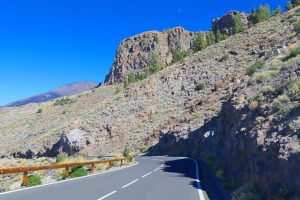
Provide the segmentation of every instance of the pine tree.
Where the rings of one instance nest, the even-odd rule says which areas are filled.
[[[213,31],[211,30],[210,30],[207,35],[207,41],[206,39],[207,45],[207,46],[211,46],[211,45],[215,44],[215,39],[216,41],[215,36],[215,35]]]
[[[250,21],[254,24],[258,23],[257,17],[258,13],[258,12],[255,7],[251,12],[250,17]]]
[[[220,30],[217,30],[216,37],[216,43],[217,43],[223,40],[223,37]]]
[[[206,43],[204,39],[203,33],[202,32],[198,32],[193,42],[192,46],[192,50],[195,52],[199,51],[205,48],[206,48]]]
[[[158,59],[156,54],[154,53],[153,52],[152,56],[149,69],[150,73],[153,74],[159,71],[160,69],[160,67]]]
[[[243,23],[242,21],[242,17],[240,13],[238,13],[235,17],[234,19],[232,31],[233,33],[234,34],[244,31],[245,28]]]
[[[258,9],[258,13],[257,18],[258,23],[259,23],[266,20],[270,18],[271,14],[270,13],[270,7],[268,4],[265,6],[260,5]]]
[[[280,14],[281,14],[281,7],[279,4],[278,6],[274,12],[273,12],[272,16],[276,16]]]
[[[292,2],[291,2],[293,5],[293,7],[296,7],[300,5],[300,0],[292,0]]]
[[[257,11],[254,7],[250,15],[250,21],[254,24],[259,23],[268,19],[271,17],[270,7],[267,3],[265,6],[261,5],[259,7]]]
[[[224,40],[228,39],[229,35],[229,32],[227,28],[224,28],[222,31],[222,40]]]
[[[124,89],[127,89],[128,87],[128,83],[129,85],[128,81],[128,77],[126,77],[124,81]]]
[[[293,8],[293,4],[289,1],[285,6],[286,10],[291,10]]]

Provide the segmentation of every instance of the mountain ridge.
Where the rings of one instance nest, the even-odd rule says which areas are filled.
[[[17,107],[25,105],[31,103],[39,103],[49,101],[60,97],[69,96],[87,91],[88,90],[97,86],[99,84],[95,82],[80,81],[82,82],[78,82],[67,84],[65,84],[57,88],[44,93],[39,94],[34,96],[19,100],[10,103],[3,106],[1,107]]]

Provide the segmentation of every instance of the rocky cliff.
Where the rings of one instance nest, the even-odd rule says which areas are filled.
[[[223,30],[227,29],[230,35],[232,34],[232,29],[235,17],[238,13],[240,14],[242,18],[242,22],[244,23],[245,27],[248,27],[249,23],[249,16],[247,13],[243,12],[241,12],[233,10],[227,13],[223,16],[219,18],[213,20],[212,23],[212,29],[216,34],[219,29],[222,33]]]
[[[161,32],[155,31],[151,31],[140,34],[126,39],[121,42],[119,46],[111,69],[105,80],[105,85],[117,84],[123,82],[125,78],[131,73],[136,74],[140,72],[145,72],[148,67],[149,67],[152,55],[155,54],[157,55],[160,65],[165,66],[171,63],[172,57],[172,51],[185,51],[190,49],[195,34],[192,32],[184,30],[182,27],[177,27],[172,29]]]
[[[176,27],[162,32],[154,31],[146,32],[126,39],[121,42],[119,46],[111,69],[105,80],[105,84],[108,85],[122,83],[129,74],[136,74],[145,72],[149,66],[153,54],[157,55],[159,62],[161,66],[166,66],[170,64],[172,60],[172,52],[177,51],[186,51],[190,49],[196,33],[185,30],[181,27]],[[249,23],[248,19],[249,15],[243,12],[234,11],[230,11],[223,16],[212,21],[212,29],[215,33],[219,30],[222,31],[226,29],[228,30],[230,35],[232,34],[232,28],[234,19],[237,14],[240,13],[242,17],[242,21],[247,28]]]

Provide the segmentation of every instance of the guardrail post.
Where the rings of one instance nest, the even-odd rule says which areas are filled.
[[[121,166],[123,166],[123,160],[121,160]]]
[[[95,168],[94,164],[92,164],[91,173],[94,173]]]
[[[26,171],[27,172],[23,172],[23,185],[28,185],[28,172]]]
[[[69,178],[69,167],[66,167],[65,170],[65,174],[66,178]]]
[[[109,169],[112,168],[112,162],[109,162]]]

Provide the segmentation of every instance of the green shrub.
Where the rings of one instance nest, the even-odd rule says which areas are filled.
[[[259,83],[260,83],[264,82],[268,80],[273,76],[277,75],[280,72],[277,70],[269,70],[267,71],[261,72],[255,75],[254,80],[255,81]]]
[[[38,113],[42,113],[42,109],[40,107],[37,112]]]
[[[270,7],[267,3],[265,6],[261,5],[257,8],[259,9],[257,10],[254,8],[251,13],[250,16],[250,21],[254,24],[259,23],[268,19],[271,17]]]
[[[294,25],[294,30],[298,35],[300,32],[300,21],[298,22]]]
[[[73,178],[77,177],[86,176],[88,173],[87,169],[82,166],[77,166],[79,167],[73,167],[70,173],[70,177]]]
[[[286,3],[288,4],[285,5],[286,10],[288,11],[292,9],[293,7],[293,5],[290,1]]]
[[[214,32],[211,30],[210,30],[207,35],[206,42],[206,46],[210,46],[214,44],[215,44],[216,37]]]
[[[261,116],[260,116],[256,118],[256,122],[260,124],[264,122],[265,118]]]
[[[240,13],[238,13],[234,18],[234,20],[232,30],[233,34],[235,34],[241,32],[245,30],[244,23],[242,21],[242,17]]]
[[[229,57],[229,54],[226,54],[222,56],[220,60],[220,62],[222,62],[229,59],[230,55]]]
[[[281,114],[285,116],[289,115],[293,108],[293,106],[289,98],[286,94],[285,94],[278,96],[274,101],[273,105],[273,109],[274,111],[278,111]]]
[[[115,94],[117,94],[121,92],[121,90],[118,86],[115,91]]]
[[[278,6],[274,12],[273,11],[272,16],[276,16],[281,14],[281,6],[278,5]]]
[[[201,51],[201,50],[206,48],[206,41],[204,40],[204,36],[202,32],[198,32],[196,35],[196,36],[193,41],[192,47],[191,47],[194,52]]]
[[[264,86],[261,88],[260,93],[265,94],[271,93],[275,92],[275,88],[273,86],[267,85],[265,86]]]
[[[233,192],[232,195],[232,200],[260,200],[262,199],[262,195],[260,194],[258,189],[256,185],[253,183],[246,183],[240,187]]]
[[[128,76],[128,81],[129,83],[133,83],[136,82],[136,76],[132,73],[131,72]]]
[[[187,55],[188,57],[188,52],[186,51],[172,51],[172,59],[171,63],[174,63],[182,61]]]
[[[143,153],[149,152],[148,151],[150,147],[148,146],[144,146],[140,148],[140,151]]]
[[[56,100],[54,104],[52,105],[57,106],[61,106],[73,103],[76,102],[74,100],[68,97],[66,98],[64,98]]]
[[[300,47],[296,47],[298,48],[293,49],[288,55],[283,58],[282,59],[283,63],[284,62],[292,58],[297,57],[298,54],[299,56],[300,52]]]
[[[269,69],[272,70],[281,70],[281,69],[283,65],[283,63],[281,59],[275,59],[271,64],[271,65]]]
[[[167,30],[163,29],[162,32],[163,33],[171,33],[173,31],[169,28],[165,29]]]
[[[205,84],[204,82],[201,82],[197,84],[196,87],[196,91],[199,91],[204,89],[206,85]]]
[[[296,7],[300,5],[300,0],[292,0],[291,2],[293,5],[293,7]]]
[[[128,145],[126,145],[124,149],[123,154],[124,157],[128,157],[130,154],[130,149]]]
[[[37,175],[30,175],[28,178],[28,184],[25,186],[30,186],[28,187],[32,186],[41,185],[42,184],[41,177]]]
[[[152,56],[149,68],[150,73],[152,74],[156,73],[161,70],[161,69],[158,59],[157,55],[155,53],[153,54],[152,55]]]
[[[129,74],[127,80],[128,78],[128,83],[124,83],[124,87],[125,89],[125,85],[127,89],[127,84],[130,83],[134,83],[145,79],[149,76],[158,72],[164,68],[161,66],[160,66],[158,58],[156,54],[154,53],[152,56],[149,67],[148,67],[144,73],[141,73],[137,74],[131,73]]]
[[[123,89],[127,89],[128,88],[128,84],[129,84],[128,78],[127,77],[124,81],[123,87],[125,88]]]
[[[215,37],[216,40],[215,43],[218,43],[224,39],[224,38],[220,30],[218,29],[216,34]]]
[[[254,64],[246,68],[246,74],[249,75],[253,75],[256,71],[258,69],[262,69],[264,65],[264,62],[260,60],[257,60]]]
[[[66,160],[67,156],[66,154],[62,153],[60,154],[58,154],[56,158],[56,163],[62,162]]]
[[[300,78],[298,77],[292,77],[289,81],[286,88],[287,92],[288,97],[289,96],[293,96],[299,93],[300,87]]]

